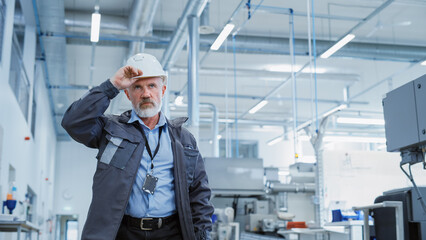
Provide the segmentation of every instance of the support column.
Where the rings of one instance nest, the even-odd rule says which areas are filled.
[[[189,119],[188,124],[188,129],[194,136],[198,141],[199,131],[199,101],[198,80],[199,58],[199,18],[195,15],[188,15],[188,28],[189,32],[188,51],[188,115]]]
[[[325,210],[324,201],[324,175],[323,168],[324,164],[323,157],[323,139],[326,129],[328,121],[328,115],[321,120],[318,131],[319,132],[313,133],[310,131],[309,127],[305,127],[304,129],[306,133],[310,138],[311,143],[315,151],[316,161],[315,184],[315,197],[314,201],[315,209],[315,220],[317,227],[323,227],[325,223],[325,215],[324,208]],[[320,240],[324,238],[321,234],[317,234],[315,239]]]
[[[169,99],[170,91],[168,85],[169,87],[170,78],[167,70],[166,75],[167,73],[168,77],[166,85],[167,86],[162,101],[162,108],[161,110],[164,115],[168,118],[170,118],[170,114]]]

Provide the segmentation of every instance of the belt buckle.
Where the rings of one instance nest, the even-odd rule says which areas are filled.
[[[148,230],[149,231],[153,229],[151,228],[144,228],[143,224],[144,220],[153,220],[153,218],[142,218],[141,221],[140,226],[141,230]]]

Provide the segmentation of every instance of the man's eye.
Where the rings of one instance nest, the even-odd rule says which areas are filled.
[[[155,84],[150,84],[149,86],[150,88],[154,88],[155,86]]]
[[[140,89],[142,87],[138,86],[135,86],[134,89]]]

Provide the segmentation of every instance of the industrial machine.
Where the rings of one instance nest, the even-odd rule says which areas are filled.
[[[405,240],[419,239],[426,240],[426,206],[423,196],[426,196],[426,188],[418,188],[414,180],[411,170],[411,165],[422,162],[425,169],[426,165],[424,155],[426,148],[426,109],[424,105],[426,102],[426,74],[416,79],[386,94],[386,96],[383,100],[383,105],[387,146],[388,152],[401,152],[401,159],[400,168],[413,184],[412,188],[395,190],[386,192],[375,200],[376,203],[386,201],[399,201],[403,203],[404,235]],[[393,216],[394,210],[390,208],[383,208],[373,210],[375,221],[376,236],[378,240],[384,239],[389,240],[396,239],[395,232],[396,221]],[[408,165],[408,172],[404,169],[403,165]]]
[[[308,205],[312,205],[312,196],[314,192],[314,165],[299,163],[290,167],[290,174],[293,180],[289,183],[283,183],[279,181],[278,172],[278,168],[263,168],[263,159],[225,158],[205,158],[205,166],[209,179],[209,183],[212,190],[212,201],[215,207],[215,214],[213,238],[218,240],[233,239],[236,229],[247,232],[274,236],[278,236],[277,231],[286,228],[287,222],[295,219],[295,214],[289,212],[288,203],[288,194],[300,194],[293,200],[300,209],[294,209],[295,211],[303,212],[308,215],[314,216],[314,207],[304,206],[304,202]],[[231,218],[229,209],[233,209]],[[299,218],[303,219],[305,217],[300,214]]]
[[[404,239],[409,240],[422,240],[426,239],[426,214],[423,210],[421,205],[418,200],[416,191],[412,188],[403,188],[384,192],[383,195],[376,198],[374,203],[381,203],[385,201],[399,201],[403,203],[403,219]],[[377,208],[373,210],[376,237],[377,239],[396,240],[396,221],[394,209],[389,207]],[[426,187],[420,187],[419,191],[422,195],[426,195]]]

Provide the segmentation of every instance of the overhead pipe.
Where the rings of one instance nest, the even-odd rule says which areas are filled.
[[[50,89],[73,90],[89,90],[91,86],[87,85],[49,85],[46,87]],[[227,97],[236,98],[256,100],[261,99],[263,98],[260,96],[248,95],[230,95]],[[213,93],[199,92],[200,96],[207,97],[226,98],[225,94]],[[275,101],[292,101],[292,98],[286,97],[272,97],[268,100]],[[323,103],[327,103],[338,104],[341,102],[336,100],[323,99],[319,99],[319,102]],[[357,101],[351,100],[351,104],[363,105],[367,105],[369,101]],[[310,99],[306,98],[298,98],[297,101],[306,102],[312,101]],[[170,91],[170,94],[176,95],[176,96],[181,94],[183,92],[177,91]],[[368,112],[370,111],[360,110],[356,110],[353,112],[360,112],[360,111],[369,113]],[[352,109],[348,110],[345,111],[351,111]],[[165,97],[163,101],[166,101]],[[379,113],[377,112],[372,112],[375,113]]]
[[[183,48],[185,44],[187,33],[186,31],[187,19],[189,15],[194,15],[197,17],[199,17],[204,9],[205,5],[206,5],[208,0],[191,0],[186,2],[187,4],[180,18],[179,19],[178,24],[176,28],[168,46],[163,55],[161,62],[163,68],[167,70],[173,65],[175,60],[180,52]]]
[[[366,23],[367,21],[375,16],[392,3],[395,0],[389,0],[387,1],[381,5],[371,13],[361,22],[360,22],[348,31],[340,38],[339,37],[338,41],[345,36],[350,33],[351,33]],[[291,76],[285,80],[278,86],[267,94],[264,98],[265,99],[266,99],[279,92],[286,83],[290,80]],[[298,76],[306,67],[310,65],[310,61],[308,61],[308,62],[304,64],[300,70],[294,76]],[[244,117],[248,114],[249,110],[246,111],[240,115],[240,119]],[[261,102],[258,102],[253,105],[254,106],[260,103]],[[324,53],[328,48],[323,51]],[[321,55],[322,51],[320,54],[317,55]],[[248,108],[251,109],[252,107]]]
[[[66,28],[74,28],[83,30],[91,27],[91,14],[86,12],[69,10],[65,12],[64,18],[63,20]],[[117,33],[121,33],[125,34],[129,33],[128,22],[126,18],[106,14],[102,14],[102,20],[100,24],[100,28],[102,29],[102,32],[106,30],[113,31]],[[129,21],[132,16],[130,14]],[[138,2],[144,2],[142,1],[135,1]]]
[[[313,183],[306,183],[294,184],[296,183],[291,184],[287,184],[274,182],[270,182],[268,185],[267,190],[268,192],[273,193],[287,192],[294,193],[314,193],[315,191],[315,184]]]
[[[290,72],[281,72],[266,70],[240,69],[234,68],[232,74],[235,74],[239,76],[239,78],[246,78],[262,80],[275,81],[281,81],[285,78],[285,74],[290,74]],[[357,74],[326,73],[319,73],[318,76],[321,80],[334,81],[339,81],[347,82],[348,86],[360,80],[361,77]],[[223,76],[225,77],[231,75],[231,71],[227,69],[219,68],[203,68],[199,70],[199,74],[205,76]],[[180,74],[187,74],[188,71],[187,68],[181,67],[174,67],[169,70],[175,75]],[[298,78],[300,80],[306,79],[310,79],[310,73],[301,73]],[[183,94],[186,92],[187,84],[187,82],[181,89],[178,94]]]
[[[412,62],[426,57],[426,48],[423,46],[409,46],[403,45],[351,42],[332,56],[339,57],[348,57],[372,59],[379,60],[406,61]],[[102,28],[101,37],[105,36],[104,40],[133,41],[161,42],[162,43],[159,47],[164,48],[168,43],[173,33],[172,31],[156,30],[153,31],[154,37],[134,37],[129,35],[127,23],[127,19],[110,15],[102,14],[101,30]],[[249,36],[239,35],[236,44],[236,52],[259,53],[263,52],[274,54],[289,54],[282,51],[277,51],[277,49],[287,48],[288,39],[284,38]],[[90,28],[90,15],[86,13],[77,11],[65,11],[65,28],[70,29]],[[296,55],[307,55],[308,51],[308,42],[304,39],[295,39]],[[87,32],[82,30],[78,31],[56,32],[63,37],[89,38]],[[211,43],[216,39],[216,35],[212,34],[210,35],[202,35],[200,39],[201,46],[201,50],[208,50]],[[335,41],[330,41],[316,40],[318,51],[327,50],[327,48],[335,43]],[[15,23],[20,25],[24,25],[23,20]],[[316,19],[322,17],[315,14]],[[306,17],[306,13],[294,13],[297,14],[304,14]],[[19,20],[19,15],[14,17]],[[273,11],[266,8],[267,11]],[[355,19],[346,19],[350,21]],[[206,48],[202,45],[208,45]],[[366,21],[366,18],[361,21]],[[222,49],[217,50],[222,52]],[[201,59],[200,63],[204,62]]]
[[[138,18],[132,17],[132,13],[130,13],[129,18],[121,17],[107,14],[103,13],[102,15],[101,30],[106,30],[104,29],[120,31],[123,33],[130,33],[130,19],[140,19]],[[65,13],[64,23],[67,28],[73,27],[78,28],[91,28],[91,23],[90,14],[87,14],[87,12],[75,10],[66,10]],[[315,17],[318,18],[322,18],[334,20],[353,21],[360,21],[363,19],[354,17],[323,14],[316,14]],[[258,12],[266,12],[273,13],[288,14],[287,12],[283,12],[281,8],[264,6],[260,6]],[[301,16],[306,17],[307,14],[303,12],[299,12],[295,11],[294,14],[296,16]],[[140,9],[139,6],[133,5],[132,8],[132,12],[136,12],[137,9]],[[138,0],[133,2],[136,4],[143,4],[144,0]],[[245,0],[242,0],[240,4],[244,5]],[[25,24],[24,19],[21,20],[22,24]],[[253,5],[251,6],[255,7],[258,5]],[[207,5],[210,3],[207,3],[206,7],[207,9]],[[202,12],[205,14],[205,11]],[[206,18],[208,14],[205,16]],[[206,19],[202,20],[205,21]]]
[[[147,6],[145,0],[134,0],[132,5],[131,10],[128,21],[128,34],[135,36],[137,32],[139,23],[141,22],[142,15],[144,8],[144,6]],[[126,59],[134,55],[135,47],[137,43],[137,42],[133,41],[131,42],[130,42]],[[153,14],[155,13],[149,12],[149,14]],[[146,0],[150,2],[152,1],[148,0]]]
[[[426,57],[426,47],[420,46],[401,45],[372,43],[350,42],[332,56],[339,57],[349,57],[361,59],[366,59],[387,61],[408,62],[416,62]],[[289,54],[289,50],[283,50],[288,47],[289,38],[265,37],[255,36],[239,35],[236,41],[236,53],[259,54],[278,54],[282,55]],[[143,41],[147,43],[149,48],[163,48],[169,44],[172,31],[157,30],[153,30],[153,36],[133,36],[126,34],[115,34],[102,32],[100,36],[100,41],[122,41],[126,42],[137,41]],[[50,37],[66,38],[89,39],[90,35],[86,32],[67,31],[65,32],[45,32],[41,31],[41,36],[47,35]],[[295,55],[302,56],[308,56],[308,39],[295,39]],[[210,44],[214,41],[217,36],[210,34],[210,35],[200,35],[200,51],[208,51]],[[325,51],[335,41],[320,40],[316,40],[316,44],[318,52]],[[218,52],[224,51],[224,48],[220,48]],[[202,62],[200,59],[200,66]]]
[[[209,76],[228,76],[234,73],[234,70],[239,78],[252,78],[268,80],[273,81],[280,81],[284,80],[287,74],[291,74],[291,72],[281,72],[266,70],[245,69],[239,68],[231,70],[222,68],[209,68],[205,67],[198,70],[200,75]],[[318,73],[319,80],[329,81],[344,82],[349,85],[360,81],[361,77],[359,74],[335,73]],[[187,68],[181,67],[171,67],[170,72],[174,75],[186,75],[188,71]],[[310,73],[301,73],[297,79],[310,79]]]
[[[145,4],[143,4],[146,8],[141,8],[138,6],[144,1],[135,0],[134,3],[136,5],[140,8],[138,13],[134,19],[132,25],[130,20],[129,22],[129,29],[131,35],[144,36],[151,32],[152,32],[152,27],[155,14],[157,10],[159,4],[159,0],[146,0]],[[144,52],[145,44],[143,40],[138,42],[131,42],[129,46],[129,50],[128,57],[129,57],[139,52]]]

